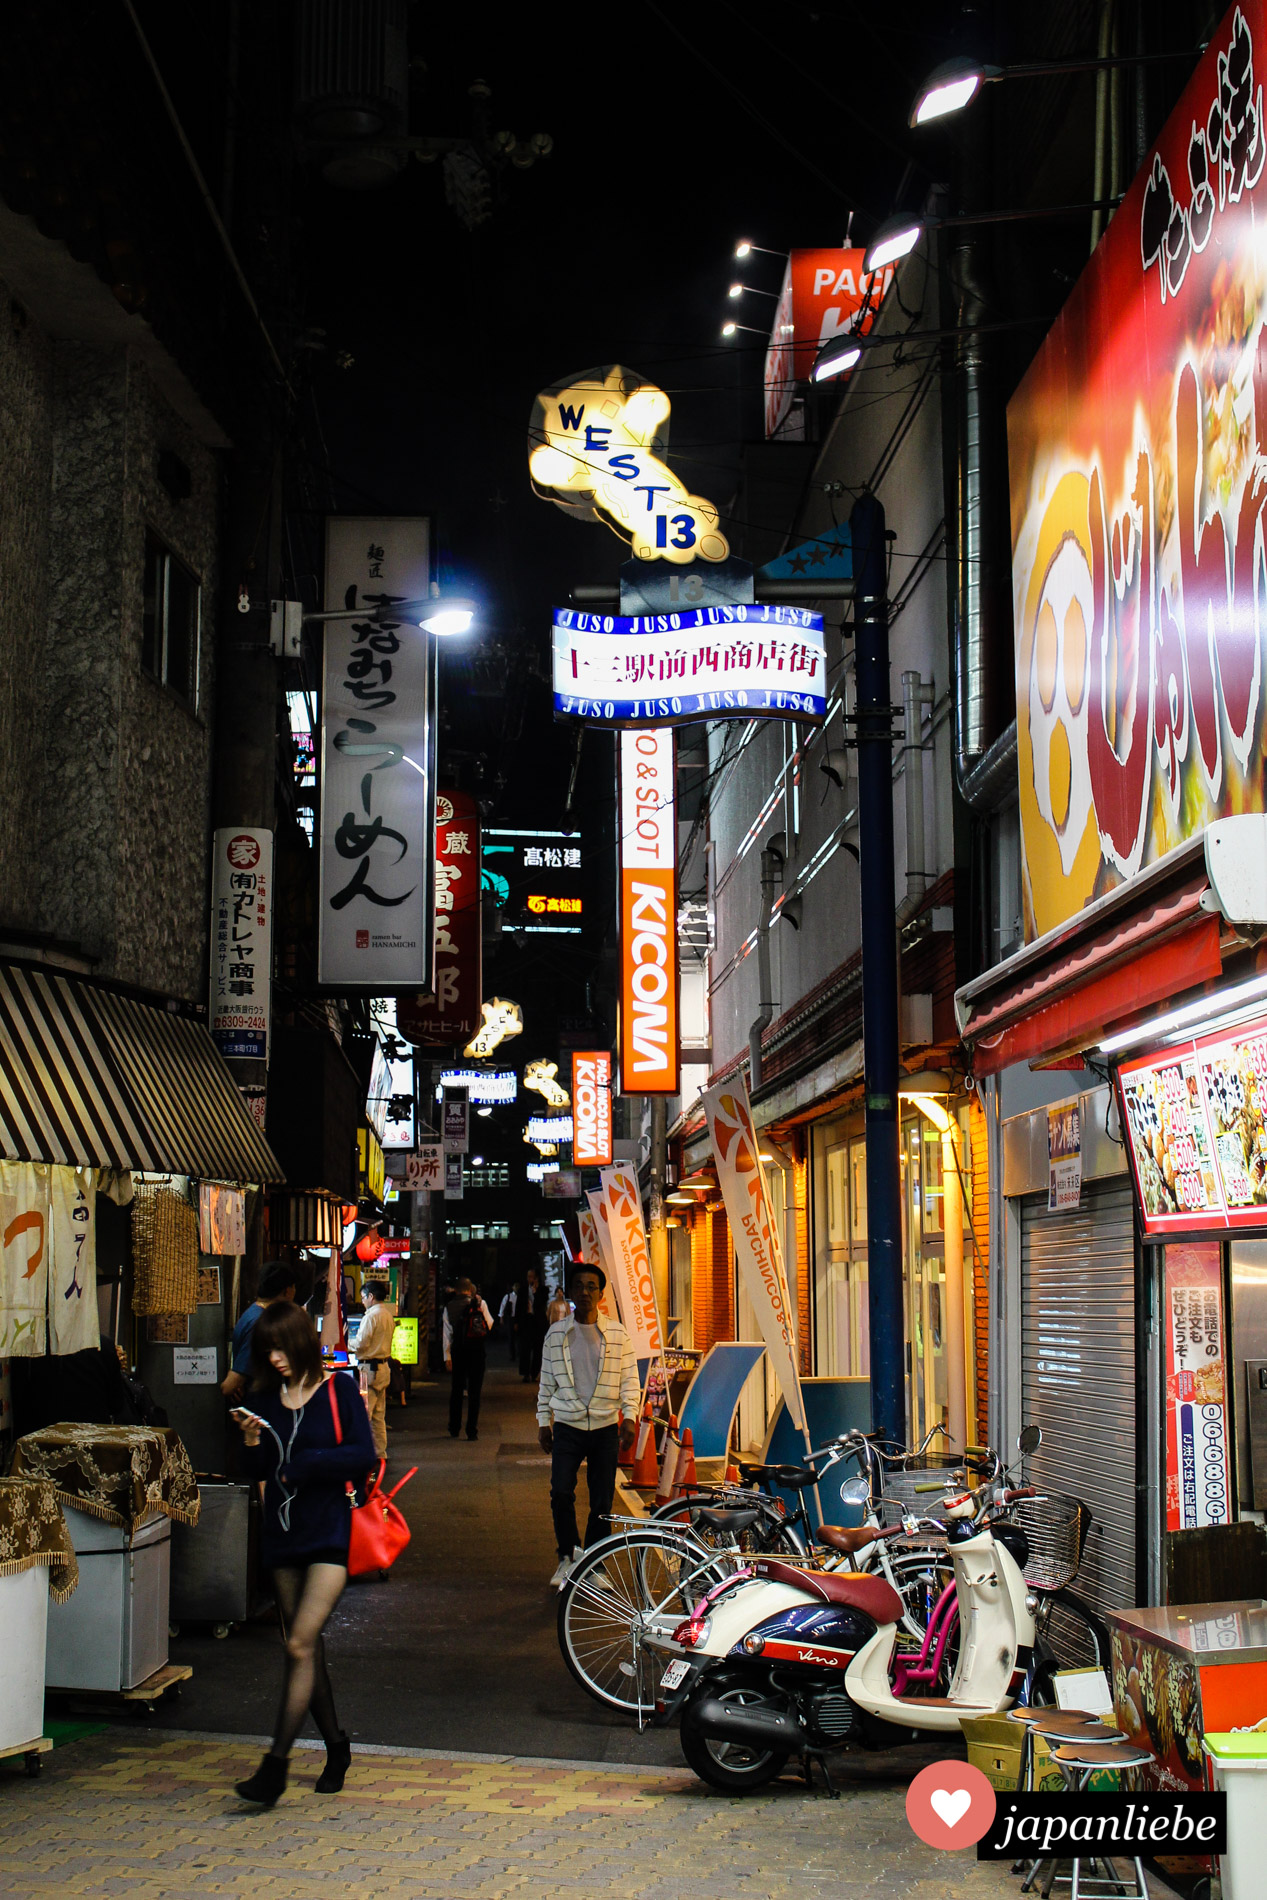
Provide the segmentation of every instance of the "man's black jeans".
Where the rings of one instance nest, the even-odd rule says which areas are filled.
[[[482,1388],[486,1366],[486,1349],[483,1343],[471,1342],[459,1346],[455,1341],[452,1356],[449,1427],[451,1436],[458,1436],[461,1426],[464,1387],[468,1396],[467,1435],[473,1438],[477,1432]]]
[[[591,1431],[580,1430],[564,1422],[552,1426],[551,1508],[559,1556],[568,1556],[581,1544],[575,1508],[575,1501],[580,1465],[586,1463],[589,1503],[589,1514],[584,1542],[586,1547],[609,1535],[612,1529],[606,1518],[612,1508],[617,1467],[619,1430],[617,1424]]]

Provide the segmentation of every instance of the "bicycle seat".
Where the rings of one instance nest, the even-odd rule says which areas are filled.
[[[762,1513],[759,1508],[753,1507],[714,1508],[700,1507],[692,1513],[694,1523],[719,1533],[729,1532],[737,1535],[749,1529],[760,1520]]]
[[[747,1480],[765,1481],[786,1489],[803,1489],[815,1483],[818,1474],[809,1466],[753,1464],[740,1466],[741,1475]]]
[[[818,1541],[842,1554],[851,1555],[875,1542],[901,1534],[901,1525],[887,1527],[869,1526],[849,1527],[822,1525],[817,1533]]]
[[[898,1623],[902,1616],[902,1602],[896,1591],[882,1578],[862,1573],[834,1573],[805,1569],[771,1558],[762,1558],[754,1564],[755,1574],[772,1582],[785,1584],[801,1590],[822,1602],[856,1609],[879,1624]]]

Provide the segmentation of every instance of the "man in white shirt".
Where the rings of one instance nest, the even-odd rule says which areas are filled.
[[[568,1286],[575,1312],[552,1325],[545,1337],[537,1409],[540,1443],[551,1455],[551,1504],[559,1562],[551,1582],[560,1588],[582,1548],[574,1503],[581,1463],[586,1463],[589,1505],[585,1544],[593,1543],[609,1534],[619,1448],[633,1443],[640,1398],[637,1365],[631,1340],[622,1325],[601,1315],[598,1304],[606,1287],[606,1276],[597,1266],[577,1265],[572,1270]]]
[[[388,1302],[389,1284],[367,1279],[362,1288],[365,1310],[354,1346],[358,1367],[364,1369],[364,1391],[375,1449],[381,1459],[387,1456],[386,1400],[390,1382],[390,1362],[395,1313]]]

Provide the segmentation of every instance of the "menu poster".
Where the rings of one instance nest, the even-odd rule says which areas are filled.
[[[1166,1523],[1171,1532],[1230,1522],[1230,1487],[1227,1390],[1224,1339],[1221,1246],[1216,1242],[1170,1244],[1165,1250],[1166,1316]]]
[[[1119,1074],[1123,1111],[1145,1232],[1155,1234],[1207,1228],[1267,1228],[1267,1023],[1259,1022],[1232,1034],[1216,1032],[1122,1064]]]
[[[1082,1175],[1080,1113],[1077,1102],[1048,1109],[1049,1188],[1048,1212],[1073,1210],[1079,1208]]]

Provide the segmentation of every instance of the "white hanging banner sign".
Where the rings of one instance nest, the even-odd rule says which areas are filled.
[[[825,652],[822,615],[793,605],[740,603],[626,617],[571,608],[553,610],[553,692],[555,713],[592,723],[660,725],[702,719],[752,717],[821,721],[826,715]]]
[[[46,1319],[51,1243],[50,1166],[0,1159],[0,1358],[44,1356],[46,1348]]]
[[[585,1195],[590,1211],[588,1218],[593,1225],[595,1253],[594,1261],[605,1272],[608,1282],[608,1292],[613,1303],[616,1317],[624,1324],[623,1309],[620,1302],[620,1277],[617,1272],[611,1246],[605,1196],[601,1191],[591,1191]],[[582,1246],[585,1246],[585,1230],[582,1226]],[[580,1218],[583,1223],[588,1217],[582,1212]]]
[[[230,826],[216,831],[213,840],[211,968],[209,1026],[213,1041],[223,1056],[267,1059],[271,984],[273,892],[272,887],[273,835],[269,830]]]
[[[95,1250],[95,1170],[58,1165],[50,1168],[51,1248],[48,1283],[50,1352],[59,1355],[97,1348],[100,1343]]]
[[[381,602],[427,598],[430,581],[429,524],[426,518],[327,517],[325,600],[329,612],[365,606],[365,619],[326,621],[321,708],[319,978],[321,984],[379,992],[430,990],[434,903],[435,791],[432,759],[429,643],[414,614],[395,621],[370,617]]]
[[[702,1097],[722,1193],[740,1271],[792,1420],[808,1438],[799,1374],[794,1319],[778,1229],[766,1189],[746,1085],[741,1075],[705,1092]]]
[[[602,1198],[607,1216],[606,1230],[623,1324],[633,1343],[636,1357],[640,1360],[658,1357],[662,1343],[662,1332],[637,1179],[630,1169],[619,1165],[601,1172]]]

